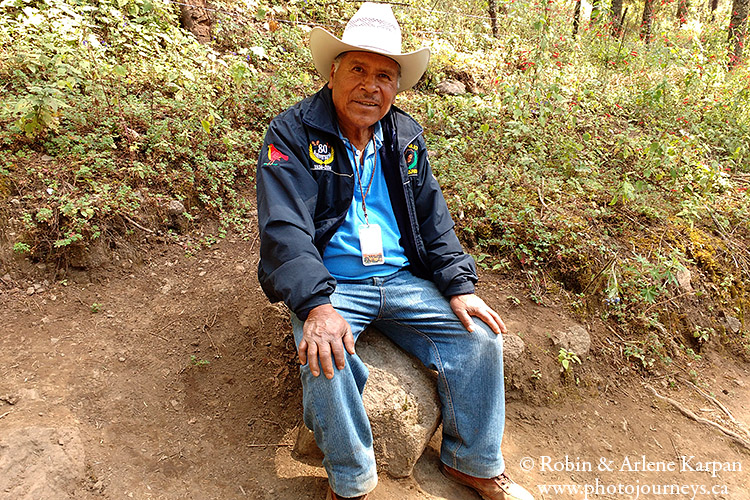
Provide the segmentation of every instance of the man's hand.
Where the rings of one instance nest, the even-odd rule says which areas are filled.
[[[475,316],[483,321],[492,329],[495,334],[503,334],[507,333],[507,329],[499,314],[487,305],[481,298],[474,294],[467,294],[450,297],[450,306],[458,318],[468,331],[474,332],[475,324],[470,316]]]
[[[333,360],[338,369],[343,369],[345,365],[345,356],[344,349],[351,354],[355,354],[354,345],[354,339],[349,325],[343,317],[329,304],[324,304],[311,310],[303,326],[303,338],[299,345],[299,359],[301,364],[308,363],[312,374],[317,377],[320,373],[322,367],[323,374],[329,379],[334,377]]]

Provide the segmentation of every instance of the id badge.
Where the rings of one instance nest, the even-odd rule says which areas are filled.
[[[384,263],[383,247],[381,229],[378,224],[363,224],[359,226],[359,237],[362,256],[362,262],[364,266],[378,265]]]

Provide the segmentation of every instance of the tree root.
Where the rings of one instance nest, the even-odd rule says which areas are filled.
[[[749,441],[740,435],[711,420],[701,417],[700,417],[690,410],[681,405],[680,403],[668,397],[660,395],[653,387],[647,384],[643,385],[648,389],[658,398],[669,403],[682,413],[684,415],[697,422],[711,426],[716,428],[742,446],[747,450],[750,451],[750,441]]]

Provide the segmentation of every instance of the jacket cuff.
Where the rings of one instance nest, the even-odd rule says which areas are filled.
[[[318,306],[332,303],[331,302],[329,296],[315,296],[297,308],[294,312],[297,317],[302,321],[306,321],[307,318],[311,310]]]
[[[444,291],[444,295],[448,297],[452,297],[458,295],[471,294],[475,293],[475,284],[469,280],[457,283],[453,283]]]

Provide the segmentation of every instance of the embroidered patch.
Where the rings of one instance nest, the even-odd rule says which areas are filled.
[[[289,161],[289,157],[280,152],[273,144],[268,144],[268,156],[269,164],[273,164],[279,160]]]
[[[410,144],[406,149],[404,156],[406,163],[408,171],[408,175],[417,175],[418,173],[417,165],[418,161],[418,157],[417,153],[418,147],[416,144]]]
[[[310,157],[316,165],[311,168],[314,170],[331,170],[330,164],[333,162],[334,156],[333,148],[327,143],[321,143],[321,141],[317,140],[311,142],[309,145],[309,153]]]

